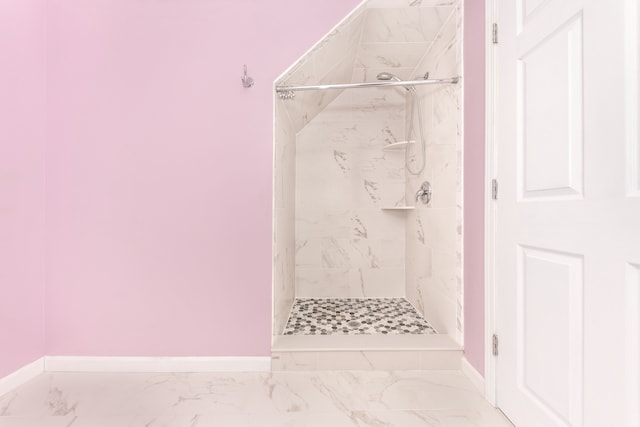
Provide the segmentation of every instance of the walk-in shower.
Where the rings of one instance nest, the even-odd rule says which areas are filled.
[[[274,353],[308,347],[372,346],[365,337],[381,337],[393,344],[400,337],[449,337],[452,343],[461,342],[461,183],[459,10],[457,4],[396,7],[398,3],[379,1],[363,4],[276,81],[274,152],[274,241],[273,316]],[[416,202],[416,193],[426,195],[422,182],[429,182],[429,197],[418,197],[428,203]],[[330,346],[323,338],[348,336],[350,341],[332,340]],[[418,349],[423,345],[404,341],[403,345]],[[440,348],[450,348],[439,339]]]

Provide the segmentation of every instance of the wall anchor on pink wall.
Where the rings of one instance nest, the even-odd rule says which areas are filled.
[[[243,87],[248,88],[252,87],[254,84],[255,83],[253,78],[249,77],[247,73],[247,67],[245,63],[244,68],[244,74],[242,78],[242,81]]]

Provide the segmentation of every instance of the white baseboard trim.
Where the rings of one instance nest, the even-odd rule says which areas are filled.
[[[464,356],[461,361],[461,370],[474,386],[480,391],[483,396],[485,395],[485,381],[483,377],[468,361]]]
[[[4,378],[0,378],[0,396],[6,394],[36,377],[40,375],[44,372],[44,356],[10,374]]]
[[[205,372],[269,372],[271,368],[271,357],[265,357],[93,357],[59,356],[45,356],[44,361],[44,370],[48,372],[106,372],[129,373],[157,373],[177,372],[182,373]]]

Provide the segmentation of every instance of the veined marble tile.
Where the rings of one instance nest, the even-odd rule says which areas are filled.
[[[417,285],[420,289],[420,293],[422,304],[426,313],[428,313],[429,319],[433,326],[441,333],[446,333],[454,337],[456,336],[457,324],[457,317],[458,315],[456,306],[458,302],[456,295],[451,295],[447,292],[442,292],[440,287],[435,286],[432,277],[417,277],[418,284]]]
[[[326,180],[333,181],[340,181],[350,177],[352,166],[353,157],[348,145],[342,143],[330,144],[321,144],[316,140],[301,139],[296,147],[296,178],[302,186],[296,184],[296,189],[299,195],[303,195],[313,196],[313,194],[308,194],[310,184],[308,182],[314,180],[319,182],[313,184],[320,188],[314,188],[314,190],[327,191],[327,185],[323,185]],[[334,138],[331,134],[328,139],[333,142]]]
[[[433,270],[432,274],[433,282],[433,286],[452,299],[456,299],[458,270],[459,261],[458,254],[454,253],[446,253],[435,250],[432,252],[433,256]]]
[[[388,43],[399,42],[429,42],[434,40],[446,20],[453,10],[452,6],[423,8],[418,9],[405,7],[394,9],[390,8],[380,9],[371,8],[367,11],[362,38],[362,43],[375,43],[384,42]]]
[[[420,59],[429,48],[432,42],[416,42],[414,43],[364,43],[360,45],[356,59],[356,68],[385,68],[392,73],[395,68],[415,68]]]
[[[319,238],[311,237],[305,240],[300,239],[296,240],[296,250],[295,263],[296,267],[311,267],[319,265],[321,261],[321,239]]]
[[[406,256],[407,264],[411,263],[411,273],[415,275],[428,277],[432,275],[433,264],[434,262],[432,256],[432,249],[425,244],[414,241],[410,243],[413,245],[413,250]],[[409,272],[409,265],[407,265],[407,269]]]
[[[379,242],[380,266],[390,268],[404,268],[406,259],[405,254],[406,245],[403,236],[396,239],[380,239]]]
[[[437,208],[453,208],[456,206],[458,166],[458,154],[455,145],[432,145],[427,148],[427,166],[430,172],[432,188],[432,200],[428,207],[424,205],[418,205],[420,209]]]
[[[435,250],[446,253],[455,254],[456,250],[457,229],[455,208],[448,208],[444,209],[427,209],[419,211],[421,221],[425,228],[425,244]]]
[[[420,8],[424,7],[427,8],[437,6],[454,6],[458,4],[459,0],[370,0],[366,2],[367,9],[386,8],[398,8],[405,7]]]
[[[317,267],[313,268],[296,268],[296,297],[318,298],[337,297],[347,297],[351,296],[349,276],[349,268],[328,268]]]
[[[336,62],[332,62],[330,61],[322,66],[317,65],[317,67],[328,70],[323,78],[318,82],[321,84],[338,84],[349,83],[353,72],[353,66],[357,52],[357,46],[348,46],[343,60]],[[331,102],[336,99],[342,92],[338,90],[323,91],[331,96],[330,101]],[[325,102],[319,106],[323,109],[327,107],[330,103],[325,101]]]
[[[407,179],[405,167],[405,157],[404,150],[388,150],[384,152],[383,160],[385,165],[383,178],[387,180],[396,182],[399,181],[406,182]]]
[[[461,268],[459,254],[461,247],[461,196],[461,132],[460,85],[444,85],[419,90],[427,129],[427,161],[425,170],[419,177],[409,176],[407,180],[407,195],[414,193],[424,180],[431,182],[433,190],[432,202],[426,206],[418,203],[417,209],[408,215],[407,238],[407,296],[430,320],[439,330],[459,339],[462,335],[460,322],[462,289],[457,286]],[[460,74],[460,5],[456,3],[436,37],[433,44],[415,68],[413,75],[422,75],[428,70],[431,78],[445,78]]]
[[[460,275],[460,262],[457,250],[460,244],[461,237],[458,233],[461,219],[456,213],[457,208],[451,209],[438,209],[420,206],[408,216],[413,219],[408,222],[407,233],[407,296],[416,306],[419,310],[425,313],[439,331],[455,334],[457,320],[453,313],[459,314],[455,304],[460,299],[461,292],[455,287],[450,287]],[[441,248],[448,248],[449,252],[433,254]],[[438,186],[434,184],[434,198],[437,198]],[[434,164],[441,164],[438,160]]]
[[[459,61],[460,52],[459,47],[459,41],[458,12],[456,8],[451,8],[448,15],[443,18],[443,25],[439,28],[432,44],[414,71],[414,75],[424,75],[425,70],[429,72],[431,78],[445,78],[454,76],[460,74]]]
[[[377,77],[379,73],[385,72],[389,72],[389,67],[385,66],[379,68],[369,67],[358,67],[353,69],[353,73],[352,75],[351,82],[355,83],[366,82],[373,82],[378,81]],[[393,73],[403,80],[408,80],[411,78],[414,68],[412,67],[405,68],[394,68]]]
[[[356,36],[361,31],[364,9],[360,9],[328,34],[284,76],[276,84],[283,85],[304,85],[338,83],[346,82],[351,77],[353,65],[357,53]],[[292,100],[287,100],[286,103],[289,115],[296,131],[303,129],[309,122],[341,93],[340,91],[302,91],[296,93],[296,97]]]
[[[343,129],[356,129],[358,133],[349,135],[356,138],[360,132],[367,131],[379,132],[378,129],[384,128],[385,125],[380,126],[380,120],[384,121],[387,126],[392,125],[396,127],[391,131],[398,132],[402,137],[403,129],[403,124],[396,122],[404,117],[403,105],[405,101],[403,92],[388,88],[372,88],[364,90],[354,90],[342,92],[335,101],[308,125],[317,127],[312,131],[315,135],[321,127],[328,126],[327,132],[339,132]],[[367,129],[371,125],[375,125],[374,129]],[[306,128],[302,132],[312,132]],[[349,138],[344,142],[352,142]]]
[[[347,42],[349,49],[357,49],[362,35],[362,31],[363,31],[366,12],[366,8],[364,4],[359,9],[353,13],[350,19],[349,24],[349,37]]]
[[[414,202],[408,203],[405,196],[406,190],[406,185],[404,181],[393,181],[387,180],[381,184],[380,199],[380,205],[383,207],[390,207],[406,206]]]
[[[404,226],[405,218],[401,215],[396,215],[392,212],[385,211],[378,209],[371,209],[365,208],[353,210],[351,214],[352,224],[351,230],[353,237],[357,238],[365,232],[368,239],[375,240],[385,240],[404,239]]]
[[[199,426],[212,425],[253,426],[258,419],[261,426],[324,426],[329,424],[337,426],[422,425],[437,425],[463,427],[509,427],[508,421],[489,405],[461,373],[453,371],[354,371],[324,372],[306,372],[179,374],[85,374],[63,373],[44,374],[10,394],[0,397],[0,406],[5,410],[0,416],[0,426],[43,426],[47,427],[70,426]],[[53,415],[52,411],[64,404],[75,409],[66,415]]]
[[[405,96],[404,91],[397,88],[369,88],[366,90],[353,90],[345,94],[346,95],[336,107],[335,112],[340,113],[345,117],[350,118],[359,126],[360,131],[373,131],[374,135],[386,128],[385,133],[391,132],[393,135],[387,135],[382,139],[393,138],[403,138],[404,129],[400,121],[404,116],[403,106],[405,101]],[[349,114],[345,116],[345,110],[350,110]]]
[[[409,351],[405,352],[363,351],[356,353],[334,352],[323,352],[319,353],[318,365],[319,369],[330,370],[347,370],[351,369],[358,370],[381,370],[420,369],[420,353]]]
[[[360,271],[380,268],[386,261],[379,254],[380,241],[384,238],[391,240],[403,235],[403,220],[389,215],[382,215],[380,208],[385,196],[390,205],[404,203],[404,178],[402,174],[402,158],[382,150],[383,146],[397,140],[402,128],[398,121],[402,116],[397,109],[404,97],[382,91],[373,91],[368,94],[355,92],[350,94],[344,93],[322,112],[299,134],[296,155],[296,238],[301,241],[319,238],[321,242],[321,259],[315,270],[310,264],[298,265],[297,284],[308,296],[400,296],[405,279],[396,272],[392,280],[386,280],[391,272],[383,273],[380,279],[371,278],[369,274]],[[349,284],[347,293],[342,278],[336,282],[322,278],[321,269],[345,269],[349,269]],[[388,100],[398,101],[395,108]],[[318,286],[326,286],[325,290],[319,290]]]
[[[383,256],[383,252],[381,249],[381,242],[378,240],[363,238],[354,238],[349,239],[350,263],[350,268],[370,268],[374,269],[388,266],[382,263],[387,260]],[[400,243],[404,246],[404,242]]]
[[[388,156],[381,152],[380,147],[376,146],[378,141],[369,142],[362,143],[362,148],[359,150],[356,148],[362,155],[357,156],[352,159],[352,178],[359,181],[366,180],[373,181],[377,181],[394,174],[397,176],[396,180],[405,180],[399,171],[399,167],[394,162],[388,161]]]
[[[458,91],[459,91],[459,87],[455,85],[447,85],[442,87],[434,93],[433,108],[433,120],[432,131],[439,126],[445,128],[450,131],[455,131],[460,109]],[[449,138],[449,140],[439,143],[452,144],[456,142],[453,138]]]
[[[377,426],[394,426],[413,427],[436,426],[469,427],[480,425],[493,425],[498,426],[511,426],[502,416],[498,416],[494,411],[488,411],[480,413],[470,417],[464,411],[444,410],[433,410],[431,411],[425,411],[359,412],[354,413],[353,418],[360,420],[361,424],[356,425]]]
[[[420,105],[422,113],[422,122],[425,135],[419,134],[419,120],[417,119],[419,112],[418,110],[415,111],[416,117],[414,120],[414,125],[413,134],[415,137],[411,139],[419,140],[419,136],[424,137],[426,146],[432,143],[430,131],[433,127],[433,109],[434,98],[432,94],[438,89],[424,87],[419,89],[423,92],[427,92],[429,96],[422,95],[420,98]]]
[[[336,62],[341,62],[340,60],[346,56],[349,45],[349,25],[347,23],[335,29],[329,34],[323,40],[310,55],[315,64],[316,75],[321,78],[327,75]]]
[[[313,84],[314,81],[318,79],[315,71],[314,64],[311,58],[305,58],[298,63],[285,78],[280,81],[279,84],[284,85],[300,85]],[[286,106],[291,104],[288,102],[284,101]]]
[[[298,240],[302,240],[312,238],[323,238],[326,236],[331,236],[339,238],[346,237],[351,237],[354,233],[353,229],[354,225],[352,219],[354,217],[351,209],[345,207],[341,210],[330,211],[326,210],[321,211],[313,206],[304,206],[296,205],[296,235]]]
[[[406,297],[412,304],[421,315],[425,316],[424,308],[422,305],[422,299],[419,293],[420,289],[417,283],[417,279],[414,275],[409,273],[411,268],[407,264],[406,281]]]
[[[350,270],[350,281],[351,295],[357,296],[385,298],[390,297],[403,297],[405,288],[405,269],[404,268],[362,268]]]
[[[321,239],[321,251],[322,267],[327,269],[344,268],[351,268],[351,256],[350,239],[339,239],[331,237]]]
[[[296,190],[296,209],[314,208],[325,215],[335,215],[354,207],[354,197],[347,189],[353,186],[348,171],[349,159],[347,154],[336,153],[336,159],[328,161],[325,163],[333,162],[332,170],[328,170],[324,179],[319,174],[314,174],[308,170],[297,174],[305,178],[297,181]],[[371,194],[375,195],[375,185],[370,188]],[[302,218],[300,214],[296,211],[296,218]],[[359,190],[364,193],[364,187]],[[371,196],[372,203],[375,199]],[[299,236],[303,238],[307,236]]]

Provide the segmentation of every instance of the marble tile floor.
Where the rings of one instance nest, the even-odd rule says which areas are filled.
[[[435,329],[424,319],[407,299],[403,298],[337,298],[333,299],[321,298],[296,298],[284,330],[283,335],[333,335],[412,334],[436,334]]]
[[[214,426],[305,427],[421,426],[456,427],[511,427],[510,423],[485,401],[463,374],[456,371],[324,371],[320,372],[274,373],[119,374],[111,373],[46,373],[0,398],[0,427],[205,427]]]

